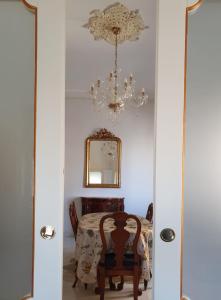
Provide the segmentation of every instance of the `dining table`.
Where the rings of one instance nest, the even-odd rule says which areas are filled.
[[[92,213],[84,215],[79,221],[76,242],[74,254],[74,258],[77,263],[77,268],[76,270],[78,279],[83,283],[92,284],[97,282],[97,267],[99,263],[101,255],[102,247],[102,243],[100,235],[99,226],[101,218],[106,215],[111,213],[104,212],[99,213]],[[152,249],[152,225],[147,219],[143,217],[137,216],[141,223],[141,232],[138,243],[137,250],[142,259],[142,278],[148,281],[150,280],[151,269]],[[116,228],[114,224],[114,220],[110,218],[105,221],[104,226],[105,237],[107,242],[108,247],[111,248],[111,232]],[[128,241],[128,247],[131,245],[136,233],[136,228],[137,226],[135,220],[131,219],[127,219],[127,225],[125,228],[130,234]]]

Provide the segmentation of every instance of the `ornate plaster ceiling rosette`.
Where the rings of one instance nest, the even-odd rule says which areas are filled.
[[[138,9],[130,11],[127,7],[120,3],[116,3],[109,6],[102,11],[98,9],[93,10],[90,14],[91,16],[89,19],[88,23],[83,26],[89,29],[91,34],[93,35],[95,40],[104,40],[110,44],[115,45],[116,36],[113,31],[113,28],[119,28],[120,30],[118,36],[118,43],[122,43],[128,40],[131,41],[135,41],[139,39],[140,34],[146,27]]]

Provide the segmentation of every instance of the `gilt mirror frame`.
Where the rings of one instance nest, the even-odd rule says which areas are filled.
[[[121,139],[106,129],[104,128],[103,128],[93,134],[86,139],[85,148],[85,166],[84,183],[85,187],[90,188],[120,188],[121,186],[121,150],[122,146]],[[116,141],[117,143],[117,174],[116,183],[110,184],[109,183],[93,184],[89,182],[89,174],[90,168],[89,170],[90,162],[90,154],[91,142],[94,141]]]

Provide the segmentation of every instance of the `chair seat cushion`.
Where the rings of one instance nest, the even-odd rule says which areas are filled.
[[[134,267],[137,263],[134,260],[134,254],[132,253],[125,253],[124,256],[123,265],[127,270],[128,268],[130,269]],[[100,263],[100,264],[105,266],[105,267],[109,269],[114,267],[116,266],[115,253],[111,252],[112,253],[107,253],[105,256],[105,260],[104,264]],[[141,265],[141,263],[139,260],[139,265]]]

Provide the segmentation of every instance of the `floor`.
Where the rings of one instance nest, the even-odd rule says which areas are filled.
[[[70,237],[64,239],[64,267],[63,296],[63,300],[98,300],[99,296],[94,294],[95,285],[89,285],[87,290],[85,290],[83,285],[80,282],[74,290],[72,286],[74,280],[73,276],[72,267],[70,263],[72,256],[74,244],[74,239]],[[119,292],[106,290],[105,293],[105,299],[119,300],[120,299],[129,300],[133,300],[133,285],[128,283],[124,285],[124,290]],[[140,300],[151,300],[151,283],[150,281],[147,291],[143,291],[142,296],[139,297]],[[140,286],[142,289],[142,282]]]

